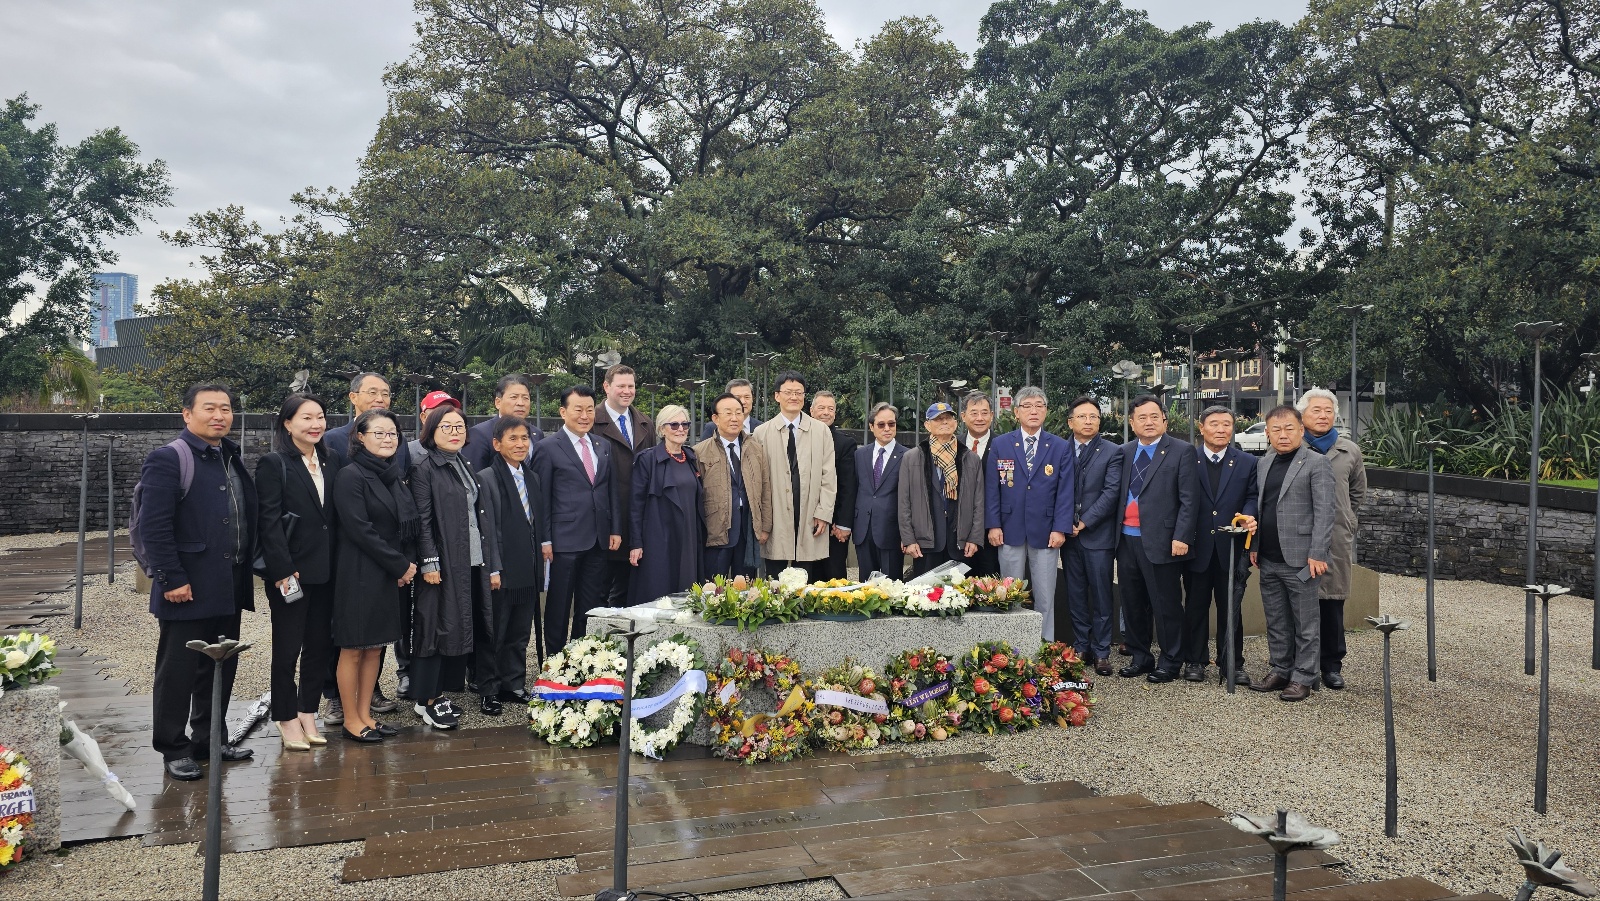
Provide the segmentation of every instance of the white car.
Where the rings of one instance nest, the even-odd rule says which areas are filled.
[[[1242,451],[1257,455],[1264,455],[1268,448],[1268,440],[1266,435],[1264,422],[1257,422],[1241,432],[1235,433],[1234,442]]]

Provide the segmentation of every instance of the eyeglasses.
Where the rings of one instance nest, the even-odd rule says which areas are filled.
[[[804,397],[805,392],[804,389],[784,389],[777,392],[778,396],[791,397]]]
[[[443,424],[437,427],[437,431],[448,433],[462,433],[466,431],[466,426],[463,424]]]
[[[897,422],[893,421],[881,421],[872,423],[874,428],[893,428],[897,427]]]
[[[362,434],[377,440],[381,441],[390,440],[396,440],[399,436],[397,432],[389,431],[369,431]]]
[[[690,422],[671,422],[669,423],[664,423],[662,428],[675,429],[681,429],[686,430],[690,428]]]
[[[1018,405],[1018,410],[1041,410],[1046,409],[1046,404],[1038,402],[1026,402]]]
[[[391,391],[387,389],[373,389],[367,388],[358,393],[369,397],[386,399],[391,397]]]

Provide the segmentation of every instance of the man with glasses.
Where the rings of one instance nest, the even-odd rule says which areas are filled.
[[[1100,435],[1101,415],[1098,402],[1088,395],[1073,399],[1068,413],[1075,473],[1073,529],[1064,545],[1062,555],[1068,607],[1074,628],[1074,647],[1080,657],[1094,665],[1098,675],[1111,676],[1114,669],[1110,658],[1113,568],[1116,542],[1115,518],[1117,493],[1122,471],[1122,457],[1116,445]]]
[[[529,418],[532,402],[531,386],[526,376],[516,372],[502,377],[497,383],[493,402],[497,416],[469,428],[467,443],[460,452],[462,458],[470,463],[474,472],[482,472],[499,456],[494,449],[494,435],[500,419],[513,418],[524,422],[534,445],[544,437],[535,420]]]
[[[832,392],[823,388],[814,394],[810,410],[811,416],[828,427],[834,443],[837,482],[846,489],[837,492],[830,533],[829,552],[822,575],[826,579],[844,578],[848,577],[848,561],[850,525],[854,520],[856,492],[848,488],[856,483],[855,466],[855,452],[860,444],[852,432],[836,428],[837,398]]]
[[[878,571],[897,581],[903,577],[903,556],[899,524],[899,469],[907,448],[897,442],[898,412],[894,406],[880,402],[871,411],[869,421],[874,439],[873,444],[857,449],[855,453],[856,486],[855,517],[851,529],[856,546],[860,579],[866,579]]]
[[[832,436],[828,429],[804,412],[806,389],[804,378],[797,372],[785,371],[774,378],[774,398],[780,410],[772,419],[759,426],[753,436],[767,456],[773,503],[773,531],[761,549],[769,575],[775,576],[790,565],[804,569],[812,581],[820,578],[829,554],[829,528],[838,488]]]
[[[981,471],[986,472],[989,464],[990,449],[992,445],[994,414],[992,401],[988,394],[972,390],[961,400],[961,419],[966,433],[959,438],[963,449],[977,457],[982,467]],[[981,543],[978,553],[968,561],[974,575],[995,575],[999,573],[998,550],[986,540]]]
[[[1149,683],[1166,683],[1176,679],[1184,658],[1183,633],[1182,573],[1196,537],[1200,502],[1194,446],[1167,434],[1167,417],[1158,397],[1147,394],[1134,398],[1128,412],[1134,438],[1121,447],[1122,471],[1119,486],[1117,570],[1127,629],[1125,637],[1133,661],[1117,673],[1127,678],[1145,675]],[[1159,660],[1151,654],[1152,630],[1160,645]]]
[[[1074,526],[1074,459],[1066,441],[1042,429],[1049,408],[1045,391],[1029,385],[1016,392],[1014,409],[1019,429],[994,438],[985,479],[985,519],[989,544],[997,548],[1002,576],[1029,579],[1036,609],[1043,615],[1042,636],[1045,643],[1056,640],[1055,595],[1060,550]]]

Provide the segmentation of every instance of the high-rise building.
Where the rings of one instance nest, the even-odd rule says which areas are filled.
[[[90,344],[96,348],[117,345],[116,324],[117,320],[134,318],[138,281],[137,276],[129,273],[94,273],[92,277],[91,296],[93,302]]]

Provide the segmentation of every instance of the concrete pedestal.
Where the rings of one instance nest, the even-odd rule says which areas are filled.
[[[30,781],[36,805],[32,825],[25,831],[24,854],[29,857],[58,849],[60,845],[61,792],[60,787],[61,752],[60,747],[60,690],[48,684],[9,690],[0,698],[0,743],[24,756],[31,767]]]

